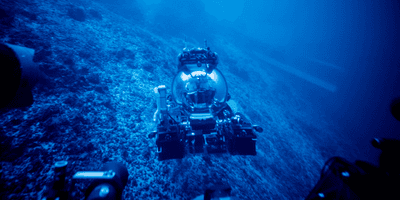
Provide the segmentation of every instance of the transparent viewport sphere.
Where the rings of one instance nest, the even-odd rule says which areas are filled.
[[[175,101],[179,104],[187,103],[190,104],[192,103],[195,107],[201,107],[212,104],[214,102],[223,103],[226,101],[227,91],[227,84],[225,79],[221,72],[217,69],[212,70],[211,73],[206,73],[205,67],[197,67],[196,65],[192,67],[188,67],[189,71],[180,71],[175,77],[173,81],[172,88],[172,93]]]

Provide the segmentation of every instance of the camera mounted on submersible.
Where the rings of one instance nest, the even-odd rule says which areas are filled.
[[[154,115],[154,120],[157,125],[157,130],[150,134],[149,137],[156,137],[158,160],[177,159],[182,158],[189,153],[222,153],[229,152],[230,154],[247,155],[256,155],[256,143],[257,137],[255,132],[263,132],[261,127],[254,125],[240,113],[234,113],[227,103],[230,98],[228,91],[227,83],[222,73],[217,69],[218,61],[218,57],[217,53],[211,51],[206,43],[206,48],[194,48],[190,49],[184,48],[182,53],[178,54],[178,71],[173,80],[171,88],[171,94],[167,95],[167,88],[163,85],[159,86],[154,89],[156,95],[157,105],[157,110]]]
[[[54,165],[54,179],[47,187],[44,193],[42,200],[65,200],[74,199],[78,198],[72,194],[75,192],[75,185],[78,180],[90,180],[92,181],[86,189],[84,199],[89,200],[122,200],[122,193],[127,183],[129,174],[127,168],[122,163],[116,162],[110,162],[105,164],[100,171],[79,171],[74,174],[70,180],[66,179],[69,172],[67,169],[68,161],[57,161]]]
[[[381,150],[381,153],[379,157],[379,165],[377,166],[368,162],[356,160],[354,164],[341,157],[333,157],[328,160],[321,171],[320,179],[306,198],[306,200],[333,199],[400,199],[400,193],[398,192],[400,188],[400,140],[391,138],[375,138],[371,141],[371,145],[376,148]],[[390,110],[394,118],[400,121],[400,98],[396,98],[390,105]]]
[[[15,45],[4,43],[0,43],[0,93],[1,97],[0,104],[0,109],[5,108],[9,109],[13,108],[26,107],[32,105],[34,101],[32,93],[32,89],[39,80],[44,78],[43,75],[33,61],[35,50],[30,48]]]

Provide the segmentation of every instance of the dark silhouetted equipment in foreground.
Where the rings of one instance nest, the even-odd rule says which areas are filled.
[[[230,98],[228,91],[227,83],[221,72],[216,68],[218,63],[218,57],[216,53],[211,51],[209,47],[204,48],[196,48],[190,49],[184,48],[182,53],[178,57],[178,74],[174,77],[171,89],[171,94],[167,96],[167,91],[166,86],[162,85],[154,89],[156,96],[158,109],[153,117],[157,125],[157,130],[150,134],[149,137],[156,137],[158,160],[176,159],[183,158],[186,154],[193,153],[222,153],[229,152],[230,154],[247,155],[256,155],[256,143],[257,137],[255,132],[263,132],[261,127],[254,125],[240,113],[233,113],[227,102]]]
[[[340,157],[333,157],[326,162],[321,172],[320,180],[318,182],[307,197],[306,200],[325,199],[400,199],[400,141],[393,139],[374,138],[371,142],[374,147],[379,149],[382,151],[379,159],[379,166],[374,166],[373,164],[363,161],[358,160],[354,163],[351,163]],[[400,103],[399,98],[396,98],[391,105],[391,112],[394,117],[400,121]]]
[[[400,121],[400,97],[398,98],[397,98],[394,100],[393,101],[391,104],[391,109],[390,109],[393,116],[399,121]]]
[[[41,74],[39,70],[33,62],[34,50],[29,48],[8,44],[4,44],[0,43],[0,94],[1,98],[0,103],[0,108],[14,108],[30,106],[33,102],[33,98],[31,90],[38,81]]]
[[[400,193],[398,192],[400,187],[400,158],[400,141],[391,139],[380,139],[376,138],[371,142],[374,146],[382,150],[379,167],[373,165],[367,162],[357,160],[354,164],[349,162],[343,158],[339,157],[333,157],[326,162],[322,170],[320,179],[316,185],[307,197],[306,200],[323,199],[400,199]]]
[[[68,161],[60,161],[55,163],[54,168],[54,180],[47,188],[44,194],[43,200],[66,200],[80,198],[75,196],[71,195],[74,190],[74,188],[76,181],[81,179],[88,180],[92,180],[91,184],[87,188],[85,194],[85,199],[90,200],[99,200],[103,199],[108,200],[122,200],[122,193],[127,183],[129,174],[127,168],[120,163],[116,162],[110,162],[104,165],[100,171],[79,171],[74,174],[71,181],[69,183],[66,179]]]

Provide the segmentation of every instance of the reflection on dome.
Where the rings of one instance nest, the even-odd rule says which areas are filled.
[[[173,96],[175,100],[178,104],[184,104],[198,108],[204,108],[209,106],[215,102],[222,103],[226,101],[227,90],[227,86],[226,81],[221,72],[217,69],[212,70],[211,73],[206,73],[204,67],[202,68],[192,68],[193,70],[189,72],[181,71],[175,76],[172,86],[172,90]]]

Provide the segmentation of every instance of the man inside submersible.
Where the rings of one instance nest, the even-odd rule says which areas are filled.
[[[257,138],[254,131],[262,132],[262,128],[256,125],[252,125],[241,113],[234,113],[227,103],[230,98],[228,91],[227,83],[221,72],[216,68],[218,63],[218,55],[208,47],[204,48],[196,48],[190,49],[184,48],[182,53],[178,55],[178,74],[174,77],[171,89],[171,94],[167,96],[166,86],[162,85],[154,89],[157,101],[157,110],[154,115],[154,120],[157,125],[157,130],[150,134],[149,137],[157,136],[156,143],[158,147],[157,151],[159,160],[182,158],[188,153],[223,153],[227,151],[232,154],[247,155],[256,155],[256,151],[255,147]]]

